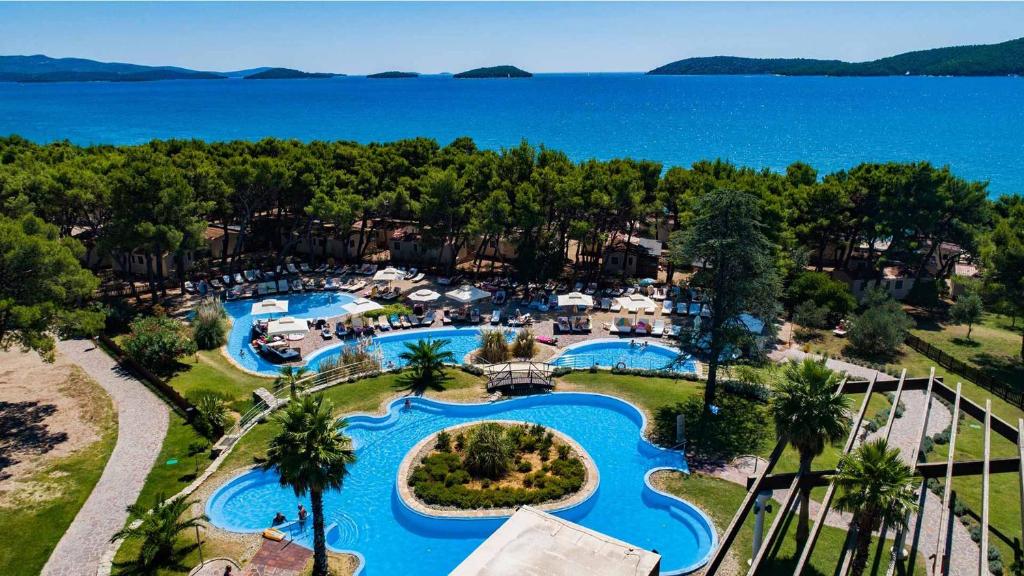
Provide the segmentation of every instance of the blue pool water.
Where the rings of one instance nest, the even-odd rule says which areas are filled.
[[[465,81],[442,76],[425,76],[409,80],[372,80],[356,76],[311,82],[243,80],[35,84],[0,83],[0,135],[17,134],[40,143],[66,139],[76,143],[137,144],[157,137],[214,140],[280,138],[377,141],[426,136],[446,144],[458,136],[470,136],[484,149],[516,146],[521,139],[565,151],[575,161],[629,156],[685,166],[702,159],[724,158],[745,166],[781,170],[794,161],[805,161],[826,173],[867,161],[929,161],[950,167],[965,178],[991,181],[990,190],[997,193],[1024,193],[1024,78],[916,77],[847,78],[750,76],[652,76],[624,74],[539,74],[530,79],[509,81]]]
[[[622,363],[626,368],[654,370],[670,369],[675,371],[693,373],[697,371],[696,364],[692,357],[678,363],[679,351],[673,348],[651,342],[647,346],[631,345],[632,340],[614,339],[601,339],[584,342],[568,347],[550,362],[555,365],[585,368],[594,365],[605,368],[612,368]]]
[[[255,300],[240,300],[225,303],[225,308],[233,323],[228,338],[227,349],[231,357],[244,368],[252,371],[269,374],[276,374],[279,370],[278,366],[260,357],[249,344],[249,340],[253,318],[250,313]],[[355,297],[347,293],[325,291],[289,295],[275,296],[276,300],[288,300],[290,309],[285,315],[303,319],[336,316],[343,313],[342,306],[353,301]],[[270,315],[260,315],[259,318],[270,318]]]
[[[324,495],[328,546],[337,551],[355,551],[364,558],[363,576],[394,574],[421,576],[446,574],[499,526],[503,519],[459,519],[429,518],[409,510],[396,495],[397,469],[408,451],[419,441],[445,427],[489,418],[535,422],[558,430],[575,439],[590,455],[599,471],[600,482],[597,492],[584,503],[555,514],[646,549],[656,549],[663,555],[662,573],[692,570],[704,562],[718,542],[708,518],[687,503],[652,489],[645,479],[654,468],[668,467],[686,470],[686,461],[680,453],[659,449],[640,437],[645,422],[638,409],[619,399],[594,394],[556,393],[487,404],[459,405],[414,398],[410,409],[404,409],[402,398],[391,403],[386,417],[360,415],[349,417],[346,432],[355,442],[357,461],[351,468],[342,490]],[[241,474],[217,490],[207,502],[207,513],[214,524],[230,531],[255,532],[267,528],[278,510],[293,520],[299,501],[309,508],[308,499],[298,499],[290,488],[280,486],[275,473],[258,471]],[[311,526],[290,526],[285,530],[301,544],[311,545]]]
[[[377,349],[381,350],[382,366],[389,369],[405,366],[406,362],[398,356],[407,349],[405,344],[423,340],[446,340],[447,344],[441,350],[453,352],[455,363],[461,364],[467,354],[480,347],[480,328],[476,327],[419,329],[378,333],[372,340],[371,350]],[[318,367],[323,360],[341,354],[341,345],[322,349],[307,358],[307,365]],[[511,342],[515,333],[509,330],[505,339]],[[348,342],[347,346],[354,345]]]

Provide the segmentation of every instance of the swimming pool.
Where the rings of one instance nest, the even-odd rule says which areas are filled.
[[[696,373],[697,367],[693,357],[685,357],[683,361],[678,361],[680,352],[676,349],[662,344],[648,341],[645,347],[641,342],[624,339],[596,339],[582,342],[565,348],[558,356],[551,360],[551,364],[581,368],[585,368],[595,365],[605,368],[622,367],[635,369],[658,370],[668,369],[679,372]]]
[[[657,549],[662,555],[662,574],[689,572],[704,564],[718,543],[710,520],[692,505],[653,489],[648,482],[650,471],[661,468],[688,469],[683,455],[655,447],[641,437],[645,419],[636,407],[616,398],[586,393],[554,393],[485,404],[451,404],[413,397],[411,409],[403,409],[403,398],[392,401],[385,416],[349,416],[347,434],[353,438],[357,458],[341,490],[324,495],[328,547],[358,554],[363,560],[362,576],[397,574],[420,576],[447,574],[505,520],[500,518],[480,519],[426,517],[409,509],[396,494],[397,471],[402,459],[417,442],[445,427],[486,419],[502,419],[535,422],[559,430],[576,440],[589,454],[599,471],[600,484],[594,495],[582,503],[554,514],[647,549]],[[236,532],[256,532],[268,527],[278,510],[293,520],[298,502],[309,506],[308,498],[297,499],[291,489],[279,486],[276,473],[255,470],[239,475],[220,487],[207,502],[207,513],[214,525]],[[284,529],[301,544],[311,546],[312,532],[309,522],[303,529],[291,524]]]
[[[278,373],[280,367],[262,358],[251,346],[249,340],[253,318],[251,311],[254,301],[250,300],[225,302],[225,309],[233,323],[228,337],[227,350],[230,356],[245,369],[270,375]],[[355,296],[346,293],[327,291],[277,296],[276,300],[285,300],[289,302],[288,316],[304,319],[312,319],[323,317],[337,316],[344,313],[342,306],[355,300]],[[269,315],[261,315],[260,318],[269,318]],[[239,352],[245,350],[244,355]]]
[[[420,329],[379,333],[372,339],[371,350],[380,350],[382,358],[382,366],[386,369],[403,367],[407,363],[398,356],[407,349],[405,344],[423,340],[446,340],[447,344],[441,350],[453,352],[455,363],[461,364],[468,353],[480,347],[479,335],[483,328],[472,326],[456,328]],[[308,366],[318,368],[322,361],[339,355],[344,347],[354,346],[355,342],[346,343],[320,349],[309,356],[306,362]],[[513,330],[506,330],[506,340],[511,342],[514,337]]]

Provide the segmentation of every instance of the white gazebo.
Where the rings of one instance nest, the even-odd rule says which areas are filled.
[[[624,311],[631,313],[636,313],[646,309],[655,307],[656,306],[653,300],[639,293],[636,293],[618,298],[618,301],[621,305]]]
[[[492,295],[488,292],[468,284],[465,284],[456,289],[446,293],[447,297],[460,303],[467,304],[488,298]]]
[[[267,333],[267,337],[270,338],[277,336],[282,336],[290,340],[296,337],[303,337],[307,335],[309,331],[306,321],[292,317],[284,317],[277,320],[272,320],[268,322]]]
[[[377,310],[383,309],[383,306],[376,302],[365,298],[357,298],[356,300],[342,306],[346,313],[352,315],[357,315]]]
[[[576,292],[566,294],[558,295],[557,299],[559,307],[592,307],[594,302],[592,296]]]
[[[287,300],[265,299],[252,304],[251,315],[274,314],[284,314],[288,312],[289,307],[289,303]]]
[[[391,282],[403,279],[405,277],[406,273],[393,267],[388,267],[375,273],[373,277],[375,281]]]
[[[441,297],[441,294],[432,290],[424,288],[416,291],[407,296],[408,300],[416,302],[428,302],[435,301]]]

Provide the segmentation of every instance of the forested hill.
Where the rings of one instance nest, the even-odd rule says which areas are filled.
[[[276,79],[319,79],[332,78],[340,75],[331,73],[313,73],[287,68],[272,68],[253,74],[244,77],[244,79],[249,80]]]
[[[767,74],[793,76],[815,75],[826,76],[883,76],[906,75],[961,76],[1000,76],[1024,74],[1024,38],[996,44],[949,47],[910,52],[872,61],[855,63],[836,60],[821,60],[797,58],[782,58],[766,59],[723,56],[691,58],[677,61],[649,71],[649,75],[750,75]]]
[[[533,76],[533,74],[511,65],[502,65],[500,66],[479,68],[462,72],[454,75],[454,78],[460,79],[479,78],[528,78]]]
[[[100,81],[120,82],[128,81],[181,80],[195,80],[223,79],[224,75],[169,66],[150,66],[122,63],[110,63],[78,58],[51,58],[44,55],[32,55],[30,56],[0,56],[0,81],[25,82],[55,82]]]

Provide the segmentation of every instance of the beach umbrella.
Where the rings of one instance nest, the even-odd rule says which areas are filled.
[[[442,294],[429,289],[420,289],[408,295],[409,300],[417,302],[429,302],[434,301],[440,298]]]
[[[268,322],[267,333],[267,337],[282,336],[289,339],[293,336],[304,336],[308,334],[309,330],[308,326],[305,320],[300,320],[293,317],[284,317],[278,320],[272,320]]]
[[[368,312],[383,309],[383,306],[376,302],[365,298],[358,298],[355,300],[342,306],[347,314],[358,315]]]
[[[287,300],[265,299],[252,304],[251,315],[274,314],[283,314],[288,312],[289,307],[289,303]]]
[[[454,290],[445,293],[447,297],[460,303],[467,304],[488,298],[492,295],[488,292],[467,284],[465,284]]]
[[[392,267],[388,267],[375,273],[372,280],[378,281],[391,282],[405,278],[405,272]]]
[[[557,300],[559,307],[569,307],[573,306],[584,307],[593,307],[593,296],[588,295],[576,292],[566,294],[558,295]]]

